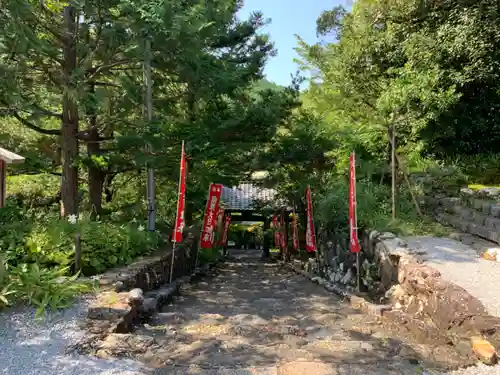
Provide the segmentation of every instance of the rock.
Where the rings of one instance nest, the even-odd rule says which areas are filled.
[[[467,188],[461,188],[460,191],[463,194],[470,195],[474,195],[475,191],[473,189]]]
[[[399,263],[399,270],[398,279],[402,288],[407,295],[418,296],[418,300],[422,301],[423,311],[434,323],[438,328],[447,330],[453,327],[459,327],[464,321],[473,317],[487,314],[484,305],[476,298],[471,295],[464,289],[454,284],[443,280],[439,272],[431,267],[402,258]]]
[[[129,305],[133,307],[138,308],[143,304],[144,299],[144,295],[142,289],[139,288],[135,288],[128,292],[128,301]]]
[[[490,248],[481,254],[481,257],[486,260],[495,261],[500,260],[500,249],[496,248]]]
[[[96,299],[89,308],[87,314],[87,318],[91,320],[98,320],[102,322],[102,327],[108,327],[109,332],[114,333],[127,333],[132,331],[134,324],[139,323],[139,309],[142,305],[143,299],[136,299],[131,302],[129,292],[117,293],[113,291],[108,291],[99,294]],[[139,306],[139,300],[141,304]]]
[[[385,298],[392,304],[399,303],[397,302],[401,303],[404,298],[406,294],[401,285],[397,284],[398,285],[393,285],[385,294]]]
[[[341,280],[343,276],[340,272],[336,272],[335,274],[334,281],[336,283],[340,282],[340,280]]]
[[[277,375],[302,375],[306,374],[323,375],[338,375],[338,372],[333,365],[322,362],[312,361],[314,362],[299,361],[295,361],[280,365],[277,370]]]
[[[108,291],[99,294],[94,302],[90,306],[87,313],[87,319],[106,320],[118,319],[128,314],[132,309],[128,302],[128,293],[119,293]]]
[[[244,325],[248,324],[249,325],[265,325],[269,323],[267,320],[257,315],[245,314],[236,314],[238,315],[231,316],[228,320],[229,322]]]
[[[499,195],[500,195],[500,188],[491,187],[487,187],[479,190],[480,191],[478,192],[491,197],[495,197]]]
[[[497,205],[491,205],[490,208],[490,215],[498,218],[499,216],[500,218],[500,204],[495,204]]]
[[[365,351],[373,351],[374,348],[373,345],[368,342],[363,342],[360,344],[360,348]]]
[[[125,356],[128,357],[145,353],[156,343],[153,337],[134,334],[120,334],[114,333],[107,336],[106,339],[99,343],[96,349],[96,356],[102,358],[121,357]]]
[[[344,275],[340,281],[341,283],[345,285],[349,283],[352,279],[353,277],[351,269],[348,269],[345,275]]]
[[[126,286],[123,281],[117,281],[114,285],[115,292],[119,293],[122,292],[126,291]]]
[[[291,346],[292,347],[301,347],[308,344],[308,340],[307,340],[302,337],[296,335],[290,334],[286,334],[284,335],[283,336],[283,342],[287,345]]]
[[[488,365],[493,365],[497,363],[497,354],[495,349],[489,341],[480,336],[474,336],[470,338],[473,352],[477,357],[480,360],[484,363]]]
[[[392,239],[396,238],[396,235],[392,233],[388,232],[384,232],[378,236],[378,240],[382,240],[381,241],[385,240]]]
[[[144,299],[142,304],[139,308],[139,313],[141,320],[147,321],[148,320],[157,312],[159,305],[158,306],[158,301],[156,298],[150,297]]]

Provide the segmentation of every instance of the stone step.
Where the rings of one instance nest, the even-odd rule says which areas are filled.
[[[440,222],[444,224],[450,225],[459,230],[482,238],[497,243],[495,244],[500,244],[500,231],[495,229],[491,229],[483,225],[478,224],[474,219],[467,218],[463,218],[458,216],[447,213],[442,212],[436,214],[436,219]]]

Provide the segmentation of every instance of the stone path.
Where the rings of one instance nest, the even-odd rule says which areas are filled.
[[[237,258],[219,267],[216,273],[195,284],[188,285],[173,304],[166,307],[150,324],[140,328],[134,333],[136,342],[144,342],[148,349],[134,355],[138,359],[155,368],[154,375],[168,375],[204,374],[211,375],[299,375],[355,375],[359,374],[408,375],[422,374],[421,367],[427,367],[426,374],[435,374],[429,368],[438,364],[438,353],[445,362],[451,355],[446,348],[432,348],[412,343],[411,339],[400,336],[396,339],[390,329],[386,329],[377,321],[351,308],[345,303],[319,286],[311,283],[302,277],[275,265],[259,262],[260,251],[248,251],[236,254]],[[433,359],[432,363],[423,359]]]
[[[443,278],[460,286],[466,290],[473,296],[479,299],[484,305],[489,313],[494,316],[500,316],[500,262],[489,261],[479,257],[476,251],[472,247],[458,241],[448,238],[441,238],[423,236],[419,237],[410,237],[406,239],[410,248],[419,249],[425,251],[424,259],[426,264],[440,271]]]

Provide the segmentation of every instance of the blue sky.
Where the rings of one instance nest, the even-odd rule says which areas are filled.
[[[241,18],[246,18],[252,11],[262,11],[266,19],[270,18],[272,22],[264,31],[269,33],[278,51],[278,55],[270,60],[265,69],[267,79],[282,85],[287,85],[291,83],[290,75],[297,71],[297,67],[293,60],[296,55],[294,48],[297,44],[294,34],[299,34],[307,43],[313,43],[317,41],[316,34],[316,20],[323,10],[331,9],[339,4],[344,4],[346,1],[338,0],[245,0],[245,5],[239,14]]]

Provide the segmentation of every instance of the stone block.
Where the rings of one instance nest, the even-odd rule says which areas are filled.
[[[87,318],[91,320],[100,320],[103,327],[108,327],[108,332],[119,333],[127,333],[132,331],[134,324],[138,323],[139,315],[139,310],[142,305],[143,299],[137,299],[131,300],[129,293],[117,293],[113,291],[108,291],[99,294],[96,299],[89,308],[87,314]]]
[[[497,363],[497,354],[495,349],[492,344],[481,336],[472,336],[471,339],[472,351],[480,361],[488,365],[493,365]]]
[[[499,234],[496,230],[492,230],[487,228],[486,227],[474,224],[469,225],[469,233],[489,240],[498,243],[500,242],[499,238]]]
[[[459,216],[464,219],[470,219],[474,218],[476,211],[474,211],[470,209],[460,205],[454,205],[452,210],[449,210],[453,213],[455,213]]]
[[[499,230],[500,230],[500,219],[495,217],[489,216],[488,215],[485,219],[484,224],[488,229]]]
[[[460,203],[460,198],[450,197],[444,197],[446,198],[441,198],[439,201],[440,205],[446,208],[452,208],[456,205]]]
[[[145,298],[142,305],[139,309],[139,314],[141,321],[148,321],[157,311],[159,307],[160,307],[157,299],[153,297],[147,297],[149,298]]]
[[[491,205],[490,210],[490,215],[497,218],[500,218],[500,204],[496,203],[498,204],[495,204]]]
[[[483,214],[488,215],[492,214],[491,213],[491,207],[492,207],[491,203],[487,202],[485,202],[484,204],[483,202],[482,208],[481,210]]]

